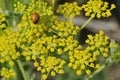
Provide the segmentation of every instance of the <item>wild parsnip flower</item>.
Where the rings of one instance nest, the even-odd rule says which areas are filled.
[[[1,73],[0,74],[1,76],[6,78],[7,79],[8,79],[15,76],[15,73],[13,69],[4,68],[3,66]]]
[[[47,3],[43,1],[39,0],[38,1],[32,0],[31,2],[25,10],[25,12],[23,14],[21,22],[18,24],[19,29],[18,30],[16,33],[16,35],[17,33],[19,38],[17,42],[18,45],[26,50],[28,50],[29,45],[34,42],[42,36],[43,37],[47,36],[46,35],[45,31],[49,31],[49,29],[46,25],[45,23],[44,25],[44,21],[46,21],[50,22],[46,19],[49,19],[44,17],[47,17],[53,14],[51,7],[47,5]],[[31,21],[31,16],[33,12],[39,13],[38,14],[40,17],[39,24],[33,24],[32,19]],[[27,47],[26,45],[27,43]],[[19,35],[20,34],[22,35]]]
[[[102,35],[105,33],[102,31],[101,31],[97,34],[94,35],[96,36],[88,35],[88,40],[87,38],[86,43],[89,45],[84,49],[81,48],[83,47],[78,47],[78,46],[77,44],[75,49],[74,47],[72,51],[69,51],[69,61],[68,66],[72,68],[74,69],[72,70],[75,70],[77,75],[80,75],[84,73],[84,72],[89,75],[90,75],[92,71],[88,68],[94,68],[96,69],[100,67],[100,64],[96,62],[99,60],[99,57],[97,57],[101,55],[106,58],[107,56],[108,58],[109,53],[108,55],[109,51],[109,45],[108,47],[109,43],[109,37],[107,36]]]
[[[16,4],[14,4],[14,10],[15,12],[19,12],[20,14],[24,13],[26,7],[27,6],[23,4],[20,2],[18,0]]]
[[[52,25],[52,29],[57,32],[58,36],[62,37],[66,37],[71,35],[75,36],[73,35],[77,35],[78,31],[79,33],[80,27],[76,26],[74,26],[74,24],[71,20],[70,22],[68,21],[55,21],[55,24]]]
[[[27,7],[26,5],[19,2],[16,3],[18,4],[14,4],[14,8],[15,6],[14,11],[17,12],[24,14],[23,16],[23,20],[27,20],[25,19],[30,20],[30,16],[33,12],[37,12],[40,16],[40,18],[43,18],[43,16],[49,16],[53,14],[51,6],[48,6],[47,2],[41,1],[43,0],[39,0],[35,1],[37,0],[32,0]]]
[[[16,49],[16,45],[15,44],[16,40],[17,40],[13,34],[12,29],[11,28],[7,28],[7,29],[3,31],[3,32],[0,36],[0,57],[1,55],[0,59],[0,63],[3,63],[7,61],[8,63],[9,61],[9,65],[12,66],[14,64],[14,60],[16,60],[20,55],[20,54]]]
[[[40,56],[40,62],[38,62],[38,65],[36,66],[37,67],[37,71],[41,71],[41,73],[44,75],[46,74],[46,76],[47,76],[47,74],[51,74],[51,76],[55,76],[58,72],[59,74],[63,74],[64,73],[63,66],[65,64],[65,61],[61,59],[53,56]],[[41,77],[45,78],[44,76]],[[46,77],[47,78],[47,77]]]
[[[63,15],[64,15],[65,19],[66,18],[70,17],[71,19],[75,17],[76,15],[80,15],[80,10],[81,10],[83,9],[79,6],[78,6],[77,2],[69,3],[66,2],[64,5],[59,5],[58,10],[57,8],[57,13],[59,13]]]
[[[0,13],[0,29],[2,29],[7,27],[6,22],[6,18],[4,13]]]
[[[15,43],[17,48],[18,46],[18,49],[21,49],[21,55],[25,57],[27,61],[32,60],[34,61],[34,65],[37,69],[39,71],[42,73],[42,78],[44,79],[48,78],[47,77],[48,72],[51,76],[55,76],[58,72],[58,74],[63,74],[64,72],[63,67],[66,62],[62,58],[61,56],[67,52],[68,50],[72,48],[72,45],[70,48],[69,45],[72,44],[73,46],[78,43],[69,40],[72,38],[66,38],[70,35],[74,35],[75,36],[80,29],[78,26],[74,26],[73,22],[67,22],[69,21],[64,22],[54,15],[52,15],[51,7],[47,6],[47,3],[40,0],[36,1],[32,0],[32,1],[24,13],[22,17],[22,19],[18,25],[18,30],[16,31],[15,32],[17,39],[16,43]],[[38,13],[40,17],[40,21],[36,24],[33,24],[30,18],[30,16],[33,12],[37,12]],[[63,33],[63,35],[60,34]],[[59,29],[56,28],[58,27]],[[47,21],[47,25],[46,23]],[[62,29],[63,27],[63,31]],[[59,57],[56,57],[57,56]]]
[[[69,52],[69,57],[70,63],[69,61],[68,67],[71,67],[75,72],[76,70],[76,74],[79,75],[83,74],[85,71],[87,75],[88,73],[88,76],[91,72],[92,71],[88,68],[98,68],[101,66],[99,64],[93,63],[97,61],[95,60],[94,59],[92,53],[91,54],[88,50],[84,50],[77,48],[73,50],[75,51],[73,52]]]
[[[103,37],[104,33],[103,31],[100,31],[99,34],[95,34],[95,36],[89,35],[88,36],[88,40],[87,38],[86,43],[90,45],[89,48],[91,50],[95,50],[98,52],[94,52],[94,54],[99,55],[100,55],[100,52],[104,57],[108,57],[109,49],[108,45],[109,43],[109,37],[108,36],[104,36]]]
[[[101,0],[89,0],[87,3],[82,6],[82,8],[83,8],[85,12],[85,16],[90,16],[94,18],[95,17],[99,18],[104,17],[108,17],[112,15],[111,10],[112,10],[117,7],[113,4],[112,3],[110,8],[109,5],[109,3],[105,1]]]

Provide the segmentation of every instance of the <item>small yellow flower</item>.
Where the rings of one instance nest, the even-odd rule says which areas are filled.
[[[47,75],[45,74],[43,74],[42,77],[43,80],[46,80],[47,79]]]
[[[81,75],[82,74],[81,70],[77,70],[76,73],[77,75]]]
[[[51,76],[55,76],[56,74],[53,70],[51,73]]]
[[[41,71],[41,67],[39,67],[41,66],[37,67],[37,71]]]
[[[9,65],[12,66],[14,65],[14,61],[9,61]]]
[[[96,68],[100,68],[100,64],[96,64]]]
[[[86,70],[86,72],[89,76],[91,73],[91,71],[90,70]]]
[[[108,53],[103,53],[104,58],[105,57],[108,57]]]
[[[29,56],[27,56],[26,59],[28,61],[32,58]]]
[[[58,73],[61,74],[65,73],[64,72],[63,68],[62,70],[61,68]]]
[[[70,63],[69,62],[68,67],[72,67],[72,63]]]
[[[50,51],[53,52],[56,50],[53,48],[51,48]]]
[[[36,55],[32,55],[32,59],[35,60],[36,60]]]
[[[37,67],[38,67],[39,63],[38,65],[38,62],[34,62],[34,66]]]
[[[58,54],[62,54],[63,52],[61,48],[57,49]]]
[[[81,65],[81,69],[85,69],[85,65]]]

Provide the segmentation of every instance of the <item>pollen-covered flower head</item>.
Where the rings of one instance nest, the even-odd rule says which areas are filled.
[[[65,18],[69,18],[68,17],[72,18],[77,15],[80,15],[80,10],[81,10],[83,9],[79,6],[78,6],[77,2],[73,2],[75,3],[65,3],[64,5],[60,5],[58,8],[57,13],[59,13],[63,15],[64,15]]]
[[[12,69],[5,68],[3,67],[1,71],[0,76],[5,77],[5,79],[9,79],[15,76],[15,71]]]
[[[74,23],[71,21],[63,21],[58,17],[52,14],[51,7],[47,5],[47,3],[41,0],[36,0],[38,1],[32,0],[32,1],[25,10],[26,10],[23,14],[22,19],[19,23],[18,26],[18,30],[14,33],[18,35],[17,36],[16,46],[21,49],[21,53],[27,61],[32,60],[34,61],[34,65],[37,69],[37,70],[41,72],[44,79],[47,78],[47,75],[50,71],[51,76],[55,76],[57,74],[55,73],[62,74],[64,73],[63,66],[65,65],[66,61],[62,57],[63,55],[67,55],[67,52],[72,49],[78,44],[77,40],[72,39],[77,35],[77,32],[81,29],[77,26],[74,26]],[[37,18],[40,20],[36,23],[37,22],[33,23],[32,19],[30,18],[35,16],[33,15],[37,15]],[[76,3],[73,4],[75,5],[74,8],[76,5],[77,10],[75,11],[79,10]],[[32,17],[31,15],[32,13]],[[33,19],[35,18],[31,18]],[[52,62],[49,62],[50,61]]]
[[[40,64],[39,62],[35,62],[34,65],[36,65],[37,69],[37,71],[41,71],[42,74],[47,76],[47,75],[49,72],[51,76],[55,76],[57,74],[55,73],[63,74],[64,73],[63,66],[65,63],[65,61],[59,58],[52,56],[47,56],[49,57],[45,56],[40,56],[41,62],[40,60]],[[35,64],[39,63],[38,64],[38,65]],[[42,76],[43,78],[45,77],[43,76]]]
[[[82,8],[83,8],[85,12],[85,16],[90,16],[94,18],[95,17],[99,18],[104,17],[108,17],[112,15],[111,13],[111,9],[112,11],[116,6],[113,4],[112,3],[110,7],[109,8],[109,3],[105,1],[99,0],[89,0],[87,3],[82,6]]]
[[[102,31],[101,31],[97,34],[94,35],[96,36],[90,35],[88,35],[88,40],[87,38],[86,43],[89,45],[84,49],[80,49],[82,48],[77,47],[72,51],[69,52],[69,61],[68,66],[72,68],[74,69],[72,70],[75,70],[77,75],[80,75],[84,73],[84,72],[89,75],[91,72],[90,68],[92,68],[96,69],[100,67],[100,64],[96,62],[99,60],[99,56],[104,59],[108,57],[109,53],[108,55],[109,51],[109,47],[106,45],[109,45],[109,37],[107,36],[102,35],[105,33]]]
[[[52,10],[50,6],[48,8],[48,6],[47,2],[45,2],[42,0],[33,0],[26,6],[27,5],[20,3],[22,2],[16,2],[18,3],[14,4],[14,11],[19,13],[24,14],[26,13],[31,14],[32,12],[36,12],[41,16],[45,15],[49,15],[53,14]]]
[[[104,36],[104,32],[102,30],[98,32],[100,33],[99,34],[95,34],[95,36],[89,35],[88,36],[88,40],[87,38],[86,43],[90,45],[89,49],[91,50],[95,50],[98,49],[99,53],[100,53],[105,57],[108,57],[109,53],[108,55],[109,51],[109,47],[107,46],[109,43],[109,37],[108,36]],[[94,54],[96,54],[95,52]],[[100,54],[99,54],[99,55],[100,55]]]
[[[20,54],[16,49],[16,45],[15,44],[17,40],[16,36],[14,35],[13,30],[12,28],[8,28],[4,30],[0,36],[0,63],[8,62],[11,67],[14,63],[14,59],[15,61],[20,55]]]

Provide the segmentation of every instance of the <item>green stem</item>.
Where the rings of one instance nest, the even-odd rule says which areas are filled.
[[[52,0],[52,10],[54,11],[55,4],[55,0]]]
[[[2,11],[2,0],[0,0],[0,14]]]
[[[0,13],[5,11],[6,7],[5,6],[5,1],[4,0],[0,0]]]
[[[81,26],[81,30],[94,18],[92,17],[91,17]]]
[[[21,71],[22,75],[24,79],[24,80],[28,80],[26,76],[25,71],[20,60],[17,60],[18,65]]]
[[[104,69],[106,68],[106,64],[103,65],[93,73],[87,78],[84,80],[89,80],[99,73]]]

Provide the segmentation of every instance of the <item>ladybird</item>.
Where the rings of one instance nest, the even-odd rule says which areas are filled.
[[[39,22],[39,18],[40,18],[38,13],[37,12],[33,12],[31,15],[31,21],[35,24],[37,24]]]

